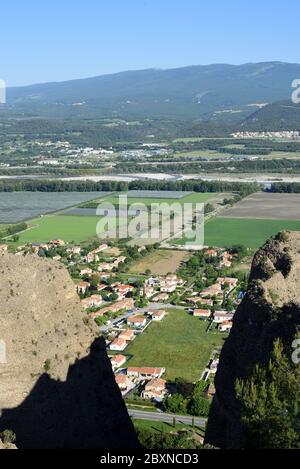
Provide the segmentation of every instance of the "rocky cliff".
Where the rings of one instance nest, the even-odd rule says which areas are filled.
[[[121,395],[115,381],[103,340],[99,338],[97,328],[93,322],[89,322],[81,307],[73,283],[64,267],[57,262],[31,257],[21,257],[3,254],[0,258],[0,408],[1,412],[0,425],[0,432],[7,429],[12,430],[17,436],[16,444],[18,448],[111,448],[138,447],[138,442]]]
[[[238,448],[244,445],[244,431],[240,418],[240,407],[235,395],[235,384],[237,379],[249,377],[257,363],[268,364],[275,338],[281,338],[286,345],[290,346],[296,333],[300,330],[300,232],[283,232],[267,242],[257,253],[254,258],[251,271],[248,290],[244,299],[236,313],[231,334],[225,344],[222,352],[218,371],[216,377],[216,394],[212,407],[206,435],[206,442],[217,447],[226,448]]]

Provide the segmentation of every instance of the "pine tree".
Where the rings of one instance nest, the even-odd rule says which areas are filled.
[[[292,353],[286,353],[281,340],[276,340],[270,361],[267,366],[257,365],[250,379],[236,381],[236,394],[242,408],[242,422],[246,430],[247,440],[246,447],[257,448],[291,449],[300,448],[300,365],[292,362]]]

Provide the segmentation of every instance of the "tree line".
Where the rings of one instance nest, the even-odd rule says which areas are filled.
[[[96,182],[90,181],[38,180],[2,180],[0,183],[0,192],[28,191],[37,192],[99,192],[103,191],[108,192],[124,192],[130,190],[172,191],[183,191],[204,193],[207,192],[235,192],[245,196],[260,190],[260,186],[255,183],[232,182],[226,181],[212,181],[194,180],[172,181],[140,180],[128,182],[120,181],[100,181]]]

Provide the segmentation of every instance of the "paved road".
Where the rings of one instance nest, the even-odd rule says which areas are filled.
[[[177,415],[173,414],[161,413],[150,412],[130,409],[128,409],[129,415],[134,418],[143,420],[158,421],[169,423],[173,423],[174,416],[176,418],[176,422],[185,424],[189,425],[193,425],[193,417]],[[205,428],[208,419],[202,418],[194,417],[194,425],[202,428]]]

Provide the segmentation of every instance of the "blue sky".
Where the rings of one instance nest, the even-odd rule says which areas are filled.
[[[1,3],[0,43],[1,47],[0,78],[5,79],[9,86],[86,77],[126,70],[149,68],[170,68],[194,64],[227,63],[236,64],[250,62],[279,60],[299,63],[300,2],[296,0],[286,0],[282,2],[267,0],[121,0],[11,0]]]

